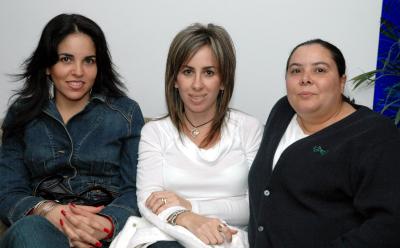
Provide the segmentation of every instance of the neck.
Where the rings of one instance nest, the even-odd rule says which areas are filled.
[[[201,113],[197,113],[190,111],[184,111],[185,120],[184,123],[183,123],[188,132],[187,133],[192,140],[197,141],[201,141],[205,139],[208,135],[209,132],[211,128],[212,123],[215,117],[215,109],[211,109],[210,111],[206,111]]]
[[[57,97],[55,100],[56,106],[61,115],[63,119],[64,123],[67,123],[71,117],[72,117],[84,109],[89,100],[88,96],[86,99],[86,97],[78,101],[61,101],[57,100]]]
[[[297,120],[300,126],[305,134],[312,134],[317,132],[339,121],[355,111],[353,107],[347,103],[341,102],[336,110],[325,114],[321,116],[310,115],[302,114],[297,113]]]
[[[215,108],[210,111],[207,111],[202,113],[198,113],[190,111],[187,111],[185,108],[184,115],[186,120],[186,124],[191,127],[198,127],[198,126],[208,122],[213,119],[214,119],[216,112]]]
[[[214,118],[213,116],[211,119],[210,119],[206,121],[202,122],[195,122],[195,123],[189,119],[187,115],[186,114],[185,112],[184,114],[187,121],[190,125],[193,128],[197,128],[207,125],[207,124],[212,122]],[[196,123],[198,124],[195,124]]]

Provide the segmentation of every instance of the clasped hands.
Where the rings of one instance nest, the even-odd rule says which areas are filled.
[[[179,215],[176,220],[176,224],[184,227],[190,231],[204,243],[210,245],[215,245],[224,243],[225,241],[230,242],[232,241],[232,235],[236,234],[238,231],[230,228],[218,218],[212,218],[203,216],[189,211],[190,212],[185,212]],[[147,199],[145,203],[146,207],[150,209],[154,213],[158,215],[167,208],[175,206],[181,206],[189,210],[193,209],[191,203],[187,200],[170,191],[158,191],[152,193]]]
[[[110,235],[112,227],[111,221],[107,218],[98,214],[105,206],[96,207],[70,204],[69,204],[67,205],[58,205],[47,214],[46,218],[69,238],[71,247],[85,248],[90,247],[102,247],[100,240],[106,238]]]

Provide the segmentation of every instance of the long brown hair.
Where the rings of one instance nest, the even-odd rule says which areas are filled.
[[[221,76],[221,83],[225,90],[221,90],[217,98],[217,111],[212,123],[211,131],[209,133],[201,143],[199,147],[205,147],[219,135],[226,115],[229,108],[228,106],[233,93],[235,76],[236,58],[234,46],[231,37],[223,27],[212,24],[204,25],[197,23],[184,29],[177,34],[170,45],[166,66],[165,79],[165,94],[168,111],[168,115],[174,125],[178,130],[180,134],[182,133],[184,118],[184,107],[178,91],[175,87],[177,76],[183,64],[192,58],[195,53],[202,47],[206,45],[210,47],[214,54],[218,63]]]

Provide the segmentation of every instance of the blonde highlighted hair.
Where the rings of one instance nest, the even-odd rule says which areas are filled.
[[[217,111],[212,123],[212,127],[210,132],[202,142],[200,147],[205,147],[219,135],[226,115],[229,108],[229,104],[234,88],[236,61],[235,49],[231,37],[223,27],[212,24],[204,25],[197,23],[187,27],[179,32],[173,40],[170,46],[166,64],[165,81],[165,94],[168,111],[168,115],[179,132],[182,133],[184,118],[184,107],[178,91],[174,86],[176,82],[178,74],[181,68],[187,61],[191,59],[198,50],[204,46],[210,47],[218,63],[221,80],[221,84],[224,90],[221,90],[217,99]]]

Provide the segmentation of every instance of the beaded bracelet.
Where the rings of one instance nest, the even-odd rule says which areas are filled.
[[[180,209],[182,210],[178,210],[174,212],[170,215],[168,216],[167,221],[168,223],[172,225],[176,225],[176,221],[178,216],[183,213],[188,212],[190,212],[190,210],[184,209]]]
[[[51,200],[44,200],[42,201],[41,201],[37,204],[35,206],[32,213],[35,215],[43,216],[44,217],[52,210],[58,205],[60,204],[56,202]]]

